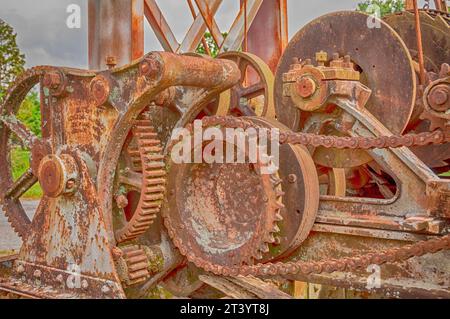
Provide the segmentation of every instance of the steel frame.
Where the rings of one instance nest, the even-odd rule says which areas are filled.
[[[133,0],[129,2],[124,2],[109,0],[89,0],[89,69],[102,69],[107,67],[107,59],[115,60],[117,64],[123,65],[142,56],[144,45],[144,17],[148,22],[164,50],[168,52],[179,53],[193,52],[201,42],[205,32],[209,31],[221,52],[232,51],[238,51],[244,41],[248,51],[261,57],[274,70],[288,40],[287,27],[287,0],[241,0],[241,7],[225,37],[217,24],[215,17],[223,0],[187,0],[191,7],[194,19],[181,43],[178,42],[172,29],[158,5],[156,0]]]

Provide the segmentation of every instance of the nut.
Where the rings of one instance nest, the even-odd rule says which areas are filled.
[[[106,64],[110,70],[111,69],[114,68],[117,64],[117,58],[114,56],[107,56],[106,59]]]
[[[448,87],[443,85],[438,85],[440,86],[437,86],[433,89],[432,90],[429,95],[429,100],[432,108],[436,111],[440,112],[444,112],[448,109],[449,93]]]

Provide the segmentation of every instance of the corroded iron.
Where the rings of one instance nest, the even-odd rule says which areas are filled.
[[[367,265],[383,266],[383,286],[377,290],[394,296],[450,297],[449,179],[436,175],[440,169],[445,170],[450,139],[448,121],[448,44],[436,49],[432,39],[448,36],[448,13],[426,10],[413,20],[408,12],[386,18],[379,29],[366,28],[367,15],[355,12],[331,13],[312,22],[296,35],[281,58],[273,86],[272,73],[285,43],[271,44],[272,39],[285,39],[283,21],[268,21],[271,29],[279,26],[281,33],[271,34],[266,48],[245,30],[261,31],[262,20],[275,5],[277,15],[285,9],[284,1],[244,1],[229,34],[223,37],[213,17],[222,0],[195,1],[194,22],[182,43],[178,43],[154,0],[124,5],[134,24],[126,24],[117,38],[102,49],[110,48],[108,55],[92,49],[95,43],[105,43],[104,35],[113,24],[98,25],[101,16],[90,16],[91,28],[99,31],[97,38],[90,36],[90,62],[96,69],[107,66],[105,71],[89,71],[52,67],[36,67],[24,73],[11,87],[0,110],[0,205],[24,243],[18,255],[0,259],[0,291],[31,298],[143,298],[159,283],[178,296],[199,297],[287,297],[273,286],[254,278],[223,278],[238,275],[322,283],[365,290]],[[193,120],[202,118],[202,127],[252,129],[274,138],[269,129],[279,128],[280,164],[272,174],[260,174],[264,162],[237,164],[176,163],[170,152],[178,140],[170,138],[175,128],[194,129]],[[142,57],[142,19],[145,14],[167,52],[192,52],[208,28],[222,52],[242,46],[260,52],[269,65],[245,52],[226,52],[216,59],[196,54],[150,53]],[[21,102],[36,83],[41,86],[42,137],[34,136],[16,117]],[[16,180],[11,177],[10,148],[12,135],[31,151],[30,168]],[[421,70],[414,59],[414,20],[422,23],[426,76],[422,88],[416,79]],[[38,182],[45,193],[33,218],[28,217],[19,201],[25,192]],[[116,68],[131,57],[137,59],[130,64]],[[390,58],[383,56],[374,46],[381,48]],[[100,9],[90,5],[91,15]],[[201,151],[206,145],[193,143]],[[123,22],[120,14],[113,18]]]

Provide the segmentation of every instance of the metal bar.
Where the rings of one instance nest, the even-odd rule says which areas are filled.
[[[421,25],[419,11],[418,7],[417,0],[414,0],[413,2],[415,18],[416,35],[417,39],[418,54],[420,73],[420,82],[423,86],[425,84],[426,78],[424,63],[424,58],[423,47],[422,38]]]
[[[208,44],[204,36],[203,36],[201,40],[202,44],[207,55],[211,56],[211,52],[209,48]],[[193,5],[192,0],[187,0],[190,11],[194,19],[194,22],[197,15]]]
[[[220,52],[233,51],[237,51],[241,46],[244,39],[244,19],[244,8],[242,7],[238,15],[234,21],[229,33],[223,43],[220,49]],[[264,0],[249,0],[248,5],[248,26],[251,26]]]
[[[107,67],[106,62],[106,57],[114,57],[119,65],[124,65],[137,58],[143,55],[144,45],[144,28],[142,19],[143,13],[143,0],[122,1],[106,0],[89,0],[88,7],[88,27],[89,49],[89,69],[104,69]]]
[[[214,16],[215,12],[212,11],[209,5],[206,1],[202,0],[195,0],[196,3],[200,13],[202,15],[204,22],[211,33],[212,36],[214,40],[218,45],[222,44],[224,39],[220,30],[214,18]]]
[[[144,4],[144,0],[131,0],[131,35],[132,39],[131,44],[131,59],[135,60],[142,57],[144,54]]]
[[[447,8],[446,0],[434,0],[436,10],[441,11],[445,11],[449,10]]]
[[[265,61],[273,72],[275,72],[280,58],[288,42],[288,33],[287,0],[264,0],[259,10],[257,15],[248,31],[248,52],[252,53],[258,56]]]
[[[160,42],[164,50],[170,52],[176,52],[179,45],[170,27],[158,6],[155,0],[144,0],[144,13],[146,18],[150,24],[156,36]]]
[[[193,24],[192,24],[185,37],[178,49],[177,52],[181,53],[186,52],[192,52],[196,49],[202,38],[204,34],[207,29],[207,27],[202,16],[198,15]],[[211,16],[215,15],[223,0],[209,0],[209,3]]]

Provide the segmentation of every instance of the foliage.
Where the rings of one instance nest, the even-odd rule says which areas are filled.
[[[16,117],[29,129],[37,136],[41,136],[41,120],[40,107],[40,103],[37,92],[31,92],[26,98],[20,107]]]
[[[380,11],[381,17],[397,12],[400,12],[404,10],[404,0],[366,0],[363,2],[358,4],[358,6],[357,10],[362,12],[366,12],[373,13],[373,8],[380,8]],[[372,6],[371,8],[369,7]]]
[[[16,35],[12,27],[7,24],[7,23],[0,19],[0,98],[5,95],[6,90],[15,77],[24,70],[25,61],[25,57],[20,51],[17,45],[16,40]]]
[[[19,147],[13,147],[11,150],[11,157],[12,173],[14,180],[21,176],[29,167],[30,156],[30,152]],[[24,195],[23,198],[32,199],[37,199],[42,197],[42,191],[38,183],[32,186]]]
[[[216,57],[219,53],[219,49],[220,50],[218,46],[215,42],[210,32],[206,32],[204,36],[204,38],[209,48],[212,57]],[[203,43],[200,43],[196,50],[197,53],[202,54],[207,54],[205,49],[203,45]],[[226,33],[222,33],[222,35],[224,38],[226,37],[228,33],[224,32]]]

